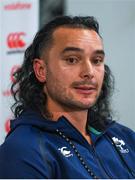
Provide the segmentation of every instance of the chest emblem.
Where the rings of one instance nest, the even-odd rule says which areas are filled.
[[[58,149],[61,153],[63,156],[68,157],[73,156],[73,155],[70,150],[67,149],[67,147],[61,147],[63,148],[58,148]]]
[[[125,142],[124,141],[119,139],[115,137],[112,138],[112,139],[114,143],[121,153],[128,153],[129,151],[125,146]]]

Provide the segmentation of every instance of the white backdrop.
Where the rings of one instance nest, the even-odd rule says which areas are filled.
[[[0,5],[0,118],[0,144],[2,143],[6,135],[6,134],[9,130],[9,121],[13,116],[10,110],[10,107],[12,103],[10,88],[11,82],[15,80],[14,79],[12,75],[16,68],[18,68],[21,63],[22,63],[23,59],[24,52],[26,48],[31,42],[34,36],[38,29],[39,25],[39,1],[37,0],[1,0]]]

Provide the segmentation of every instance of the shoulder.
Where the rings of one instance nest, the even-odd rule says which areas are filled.
[[[0,147],[0,158],[7,161],[8,160],[11,162],[17,161],[24,162],[26,159],[29,160],[33,158],[34,161],[35,155],[38,151],[40,153],[38,149],[38,133],[33,129],[29,127],[21,126],[17,128],[11,133],[7,136],[4,142]]]
[[[134,130],[133,130],[122,124],[115,121],[114,122],[111,128],[116,130],[117,131],[124,133],[126,133],[135,134]]]
[[[38,129],[34,127],[30,126],[20,126],[15,129],[12,133],[8,135],[5,141],[0,147],[0,168],[1,166],[0,178],[43,178],[47,178],[50,170],[47,168],[49,168],[47,164],[45,164],[45,162],[41,153],[40,146],[40,134]]]
[[[24,125],[20,126],[15,129],[10,133],[7,136],[4,143],[4,146],[8,145],[9,147],[11,144],[11,149],[13,146],[16,150],[16,148],[18,149],[22,149],[20,148],[26,149],[28,148],[27,145],[30,147],[31,146],[35,146],[33,145],[37,143],[37,141],[39,134],[37,129],[32,127],[33,126],[22,126]]]

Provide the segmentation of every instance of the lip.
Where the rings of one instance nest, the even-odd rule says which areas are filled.
[[[96,90],[96,88],[92,86],[77,86],[79,87],[75,87],[75,88],[78,93],[83,94],[89,95],[95,92]]]

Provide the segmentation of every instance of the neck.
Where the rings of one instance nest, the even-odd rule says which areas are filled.
[[[77,129],[83,134],[87,133],[86,132],[86,128],[87,118],[87,111],[72,111],[74,112],[70,111],[72,112],[64,112],[63,114],[69,121],[72,125],[76,127],[76,129]]]
[[[48,105],[48,111],[51,112],[52,112],[52,119],[53,121],[57,121],[59,118],[59,117],[63,116],[67,118],[70,123],[82,134],[87,141],[91,144],[91,140],[89,135],[88,135],[86,130],[87,118],[88,110],[77,111],[73,111],[68,109],[65,110],[65,109],[58,107],[60,106],[55,107],[55,108],[51,106],[50,108]]]

